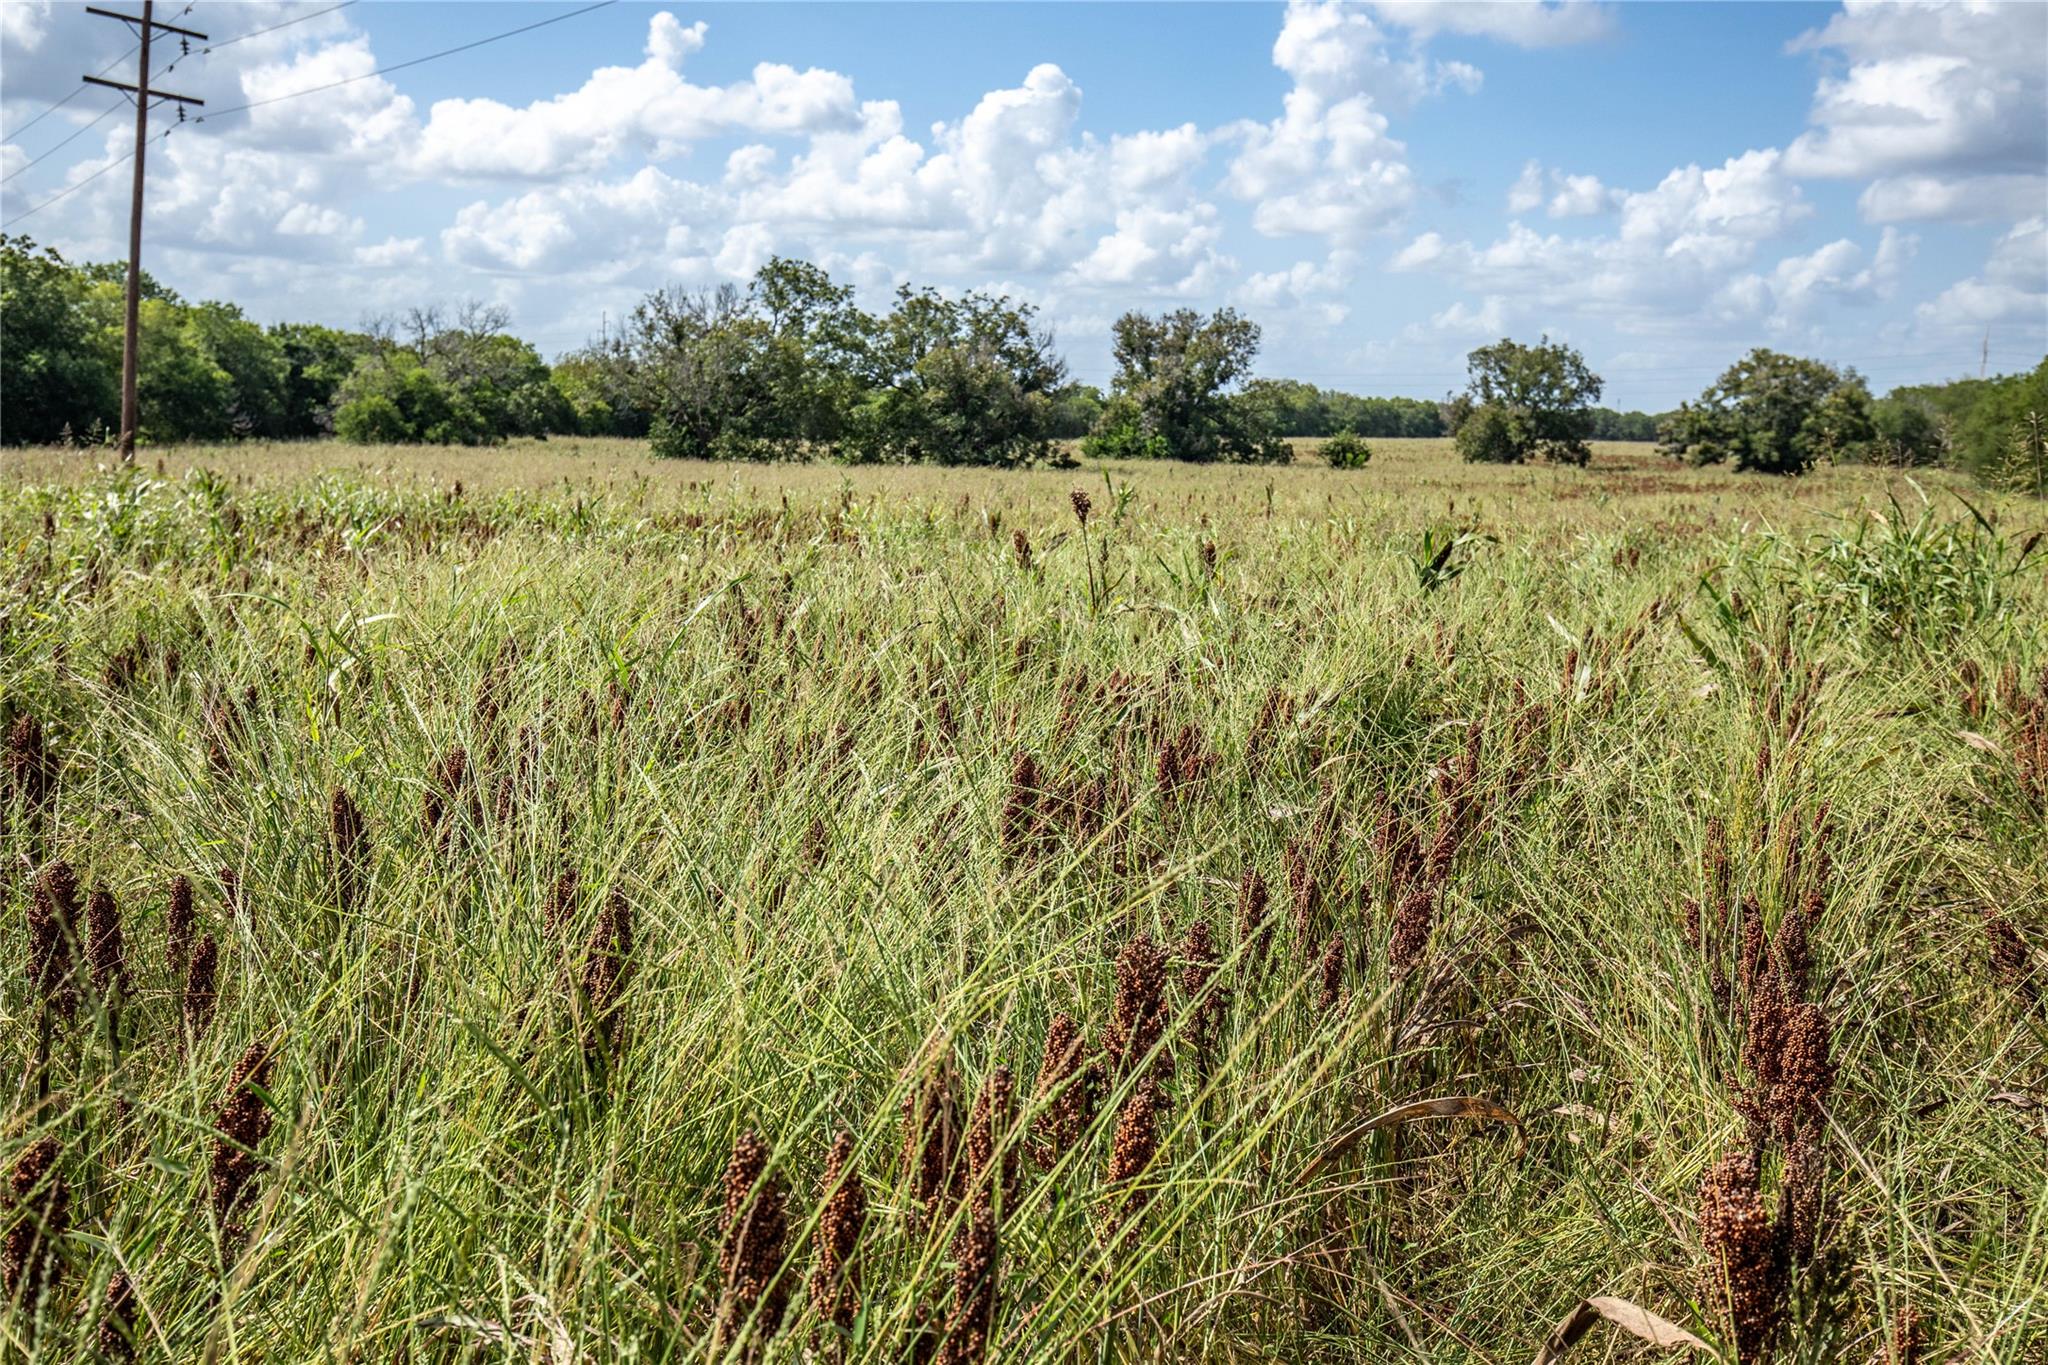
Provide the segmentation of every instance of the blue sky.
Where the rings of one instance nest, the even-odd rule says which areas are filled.
[[[1770,345],[1864,368],[1876,389],[1975,372],[1988,330],[1993,370],[2030,367],[2048,346],[2048,7],[1633,3],[616,5],[384,77],[376,69],[575,9],[574,4],[225,3],[197,0],[182,22],[221,39],[284,25],[183,61],[161,80],[220,109],[352,77],[351,84],[182,127],[151,147],[146,265],[188,296],[229,298],[263,321],[297,317],[346,325],[427,302],[496,301],[550,355],[573,347],[652,288],[740,279],[771,252],[815,258],[877,305],[902,281],[998,290],[1038,303],[1081,379],[1107,380],[1107,323],[1123,309],[1236,306],[1265,327],[1261,370],[1361,392],[1436,395],[1461,381],[1464,352],[1499,335],[1565,337],[1584,350],[1617,406],[1663,408],[1695,393],[1749,346]],[[132,120],[117,114],[28,167],[113,102],[97,89],[26,126],[131,43],[118,26],[52,0],[5,0],[0,18],[0,218],[79,259],[123,252]]]

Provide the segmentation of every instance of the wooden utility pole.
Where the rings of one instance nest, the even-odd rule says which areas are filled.
[[[88,14],[115,19],[140,28],[138,77],[135,85],[111,81],[92,75],[83,76],[84,81],[131,93],[136,107],[136,121],[128,264],[126,281],[120,452],[123,462],[132,461],[139,422],[137,379],[139,352],[139,319],[140,261],[148,116],[152,99],[177,102],[181,106],[188,104],[203,106],[203,100],[149,88],[152,35],[157,29],[178,34],[183,38],[205,41],[206,34],[153,20],[153,0],[143,0],[143,11],[140,17],[88,6]]]

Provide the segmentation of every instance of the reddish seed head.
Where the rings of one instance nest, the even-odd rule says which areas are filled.
[[[96,1348],[104,1359],[115,1361],[134,1360],[137,1341],[134,1283],[126,1271],[117,1271],[109,1282],[95,1336]]]
[[[2029,1004],[2038,999],[2037,971],[2024,942],[2008,917],[1987,906],[1981,913],[1993,979],[2003,988],[2016,994]]]
[[[1781,1175],[1777,1228],[1792,1265],[1804,1266],[1812,1262],[1820,1240],[1825,1161],[1817,1130],[1810,1128],[1801,1131],[1786,1153]]]
[[[1074,513],[1081,526],[1085,528],[1089,522],[1092,511],[1092,500],[1085,490],[1076,489],[1070,492],[1070,502]]]
[[[1184,1000],[1186,1036],[1196,1055],[1198,1068],[1205,1069],[1216,1048],[1230,1000],[1229,986],[1219,978],[1220,963],[1208,922],[1198,918],[1189,925],[1179,948],[1181,963],[1180,983]]]
[[[542,910],[542,933],[551,943],[560,932],[574,921],[580,880],[577,869],[570,867],[562,870],[554,881]]]
[[[330,853],[338,908],[345,912],[360,909],[367,878],[370,839],[366,819],[345,788],[336,785],[330,798]]]
[[[813,1312],[844,1331],[851,1331],[860,1310],[859,1277],[855,1256],[865,1218],[867,1201],[864,1184],[853,1162],[853,1134],[842,1131],[832,1142],[821,1187],[821,1209],[814,1237],[816,1263],[808,1286]]]
[[[31,1143],[17,1159],[10,1176],[8,1206],[15,1215],[0,1252],[0,1286],[6,1290],[5,1296],[31,1308],[46,1289],[53,1285],[60,1270],[59,1255],[61,1241],[69,1226],[69,1189],[58,1164],[59,1146],[53,1137],[43,1137]]]
[[[1788,996],[1797,999],[1805,995],[1811,970],[1811,954],[1809,942],[1809,916],[1805,910],[1795,906],[1783,915],[1773,947],[1776,966]]]
[[[1142,1065],[1161,1081],[1171,1076],[1174,1059],[1163,1045],[1169,1019],[1165,995],[1167,968],[1165,956],[1149,933],[1140,932],[1124,947],[1115,964],[1116,988],[1111,1020],[1104,1046],[1118,1075],[1127,1075]]]
[[[1786,1283],[1779,1236],[1770,1223],[1759,1192],[1757,1164],[1749,1152],[1740,1152],[1723,1157],[1706,1175],[1700,1190],[1699,1222],[1703,1245],[1713,1263],[1708,1289],[1710,1297],[1723,1304],[1741,1359],[1760,1360],[1781,1317]]]
[[[633,910],[622,889],[615,886],[608,896],[589,943],[580,986],[589,1012],[585,1046],[588,1051],[615,1048],[623,998],[631,977],[634,936]]]
[[[1079,1143],[1094,1118],[1102,1081],[1100,1063],[1088,1058],[1086,1040],[1078,1023],[1069,1014],[1057,1013],[1049,1026],[1035,1088],[1035,1101],[1040,1108],[1033,1129],[1040,1142],[1034,1154],[1041,1165],[1050,1166]]]
[[[1121,1224],[1146,1201],[1145,1191],[1130,1188],[1142,1178],[1158,1153],[1158,1099],[1155,1086],[1147,1079],[1127,1098],[1118,1114],[1112,1141],[1112,1151],[1106,1174],[1106,1182],[1115,1196],[1108,1215],[1112,1226]]]
[[[958,1098],[950,1054],[941,1048],[933,1057],[904,1103],[902,1160],[915,1206],[911,1219],[914,1227],[922,1216],[934,1223],[943,1221],[943,1212],[959,1198],[962,1176],[958,1161],[961,1133]]]
[[[469,757],[465,748],[459,744],[451,747],[432,767],[422,798],[423,825],[428,841],[444,848],[453,831],[448,827],[467,789],[470,772]]]
[[[1746,896],[1742,903],[1742,916],[1737,986],[1746,997],[1755,989],[1759,973],[1767,966],[1766,945],[1762,909],[1754,896]]]
[[[213,934],[204,934],[193,944],[186,969],[182,995],[182,1010],[186,1031],[193,1043],[202,1038],[210,1025],[217,1002],[217,986],[218,946]]]
[[[77,989],[73,959],[76,928],[78,923],[77,878],[69,864],[59,860],[47,865],[37,877],[27,913],[29,945],[28,974],[32,988],[58,1013],[68,1018],[76,1007]]]
[[[1816,1003],[1799,1003],[1786,1007],[1773,1101],[1776,1125],[1782,1136],[1808,1132],[1817,1127],[1835,1075],[1835,1066],[1831,1057],[1832,1025],[1823,1007]]]
[[[184,874],[177,874],[171,880],[166,913],[166,963],[173,975],[182,977],[191,949],[192,937],[197,921],[191,881]]]
[[[268,1043],[251,1043],[231,1073],[224,1099],[215,1121],[216,1134],[211,1153],[211,1201],[217,1218],[225,1228],[240,1205],[253,1193],[253,1183],[262,1163],[257,1151],[272,1127],[273,1117],[270,1107],[256,1092],[268,1088],[276,1058]]]
[[[1344,962],[1344,940],[1340,933],[1330,939],[1322,956],[1319,969],[1319,987],[1318,1008],[1326,1012],[1336,1009],[1342,994],[1342,986]]]
[[[48,804],[56,789],[59,766],[39,719],[26,713],[17,717],[9,731],[5,766],[10,786],[23,805],[31,809],[39,809]]]
[[[987,1358],[997,1301],[999,1251],[996,1214],[985,1199],[977,1196],[970,1208],[967,1219],[955,1236],[952,1250],[955,1264],[953,1302],[945,1323],[945,1337],[938,1356],[940,1365],[978,1365]]]
[[[1025,852],[1039,832],[1038,807],[1041,788],[1041,779],[1036,759],[1028,751],[1019,750],[1013,760],[1009,784],[1000,821],[1000,838],[1005,851],[1013,855]]]
[[[1924,1321],[1918,1310],[1910,1306],[1902,1306],[1894,1312],[1890,1344],[1890,1365],[1920,1365],[1927,1348],[1927,1334]]]
[[[1271,928],[1266,919],[1270,893],[1262,876],[1254,867],[1246,867],[1240,880],[1237,907],[1237,930],[1241,954],[1242,971],[1248,975],[1255,975],[1262,969],[1270,948]]]
[[[721,1223],[720,1269],[723,1287],[717,1334],[719,1344],[729,1345],[745,1332],[754,1338],[753,1354],[779,1330],[788,1292],[787,1280],[781,1273],[787,1227],[786,1195],[778,1178],[768,1172],[769,1148],[756,1132],[747,1131],[736,1141],[724,1177],[724,1207]]]
[[[122,927],[117,903],[111,892],[102,886],[94,889],[88,898],[87,913],[87,959],[89,976],[96,992],[105,1000],[127,990],[130,980],[126,964]]]
[[[1311,951],[1322,901],[1322,888],[1314,864],[1314,858],[1302,840],[1288,842],[1283,852],[1283,862],[1292,903],[1298,953],[1305,956]]]
[[[1001,1207],[1006,1209],[1015,1203],[1018,1182],[1017,1155],[1014,1144],[1016,1083],[1009,1067],[1000,1065],[993,1069],[981,1087],[970,1113],[966,1139],[966,1150],[971,1187],[976,1199],[999,1195]]]
[[[1426,955],[1434,924],[1436,908],[1436,893],[1432,886],[1426,883],[1412,887],[1402,898],[1395,910],[1389,948],[1389,961],[1397,975],[1404,975],[1420,964]]]

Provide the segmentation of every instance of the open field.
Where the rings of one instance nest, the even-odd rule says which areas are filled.
[[[1793,482],[1674,467],[1637,446],[1598,447],[1590,470],[1461,466],[1442,442],[1379,441],[1368,469],[1126,466],[1019,472],[656,464],[632,442],[562,440],[490,450],[260,446],[152,451],[126,475],[87,455],[9,451],[0,512],[0,670],[9,734],[0,1000],[13,1195],[0,1355],[49,1363],[85,1358],[113,1314],[145,1360],[1530,1360],[1586,1296],[1626,1298],[1723,1360],[2048,1362],[2048,583],[2031,544],[2048,512],[1953,479],[1834,467]],[[1629,1357],[1642,1343],[1596,1321],[1569,1358]]]

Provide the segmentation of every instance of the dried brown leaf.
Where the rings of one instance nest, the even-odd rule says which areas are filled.
[[[1712,1348],[1697,1336],[1661,1317],[1625,1299],[1609,1296],[1594,1296],[1580,1301],[1557,1327],[1536,1354],[1533,1365],[1548,1365],[1557,1360],[1596,1323],[1603,1320],[1641,1340],[1663,1349],[1687,1347],[1710,1352]]]
[[[2003,757],[2005,752],[1996,741],[1978,732],[1966,730],[1958,730],[1957,737],[1970,747],[1994,756]]]

